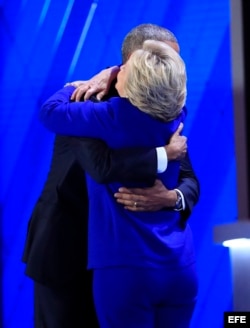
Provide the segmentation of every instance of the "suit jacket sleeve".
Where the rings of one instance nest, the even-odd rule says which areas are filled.
[[[81,138],[76,138],[72,137],[72,146],[80,163],[81,167],[99,183],[109,183],[115,181],[126,182],[130,181],[142,182],[146,182],[150,185],[153,184],[157,176],[157,157],[155,149],[139,148],[130,148],[115,150],[110,149],[103,141],[97,139]],[[183,194],[186,206],[184,211],[181,211],[182,222],[185,223],[190,216],[195,205],[198,202],[200,194],[200,187],[199,182],[193,169],[188,153],[185,158],[181,162],[178,188]]]
[[[179,181],[178,189],[182,192],[185,199],[185,203],[186,207],[184,211],[181,211],[181,214],[182,220],[185,224],[186,221],[189,217],[195,204],[198,202],[200,194],[200,185],[196,175],[193,169],[189,156],[188,152],[184,159],[181,160],[180,170]]]
[[[99,139],[83,138],[79,138],[71,137],[71,144],[77,159],[83,169],[95,180],[100,183],[108,183],[116,181],[125,182],[131,181],[138,182],[146,182],[150,185],[154,184],[157,174],[157,157],[155,149],[139,148],[127,148],[114,150],[108,147],[105,142]]]
[[[151,185],[156,178],[157,168],[157,157],[155,149],[147,150],[139,148],[130,149],[113,150],[104,143],[107,133],[115,124],[116,117],[114,108],[111,103],[103,102],[96,103],[92,101],[78,102],[70,102],[70,97],[75,87],[69,86],[58,91],[47,100],[41,108],[40,117],[46,127],[57,134],[78,137],[82,137],[78,139],[72,137],[72,146],[82,167],[96,180],[103,183],[117,181],[121,182],[130,180],[135,181],[146,182]],[[127,105],[127,101],[120,98],[119,101]],[[91,140],[87,138],[96,138]]]

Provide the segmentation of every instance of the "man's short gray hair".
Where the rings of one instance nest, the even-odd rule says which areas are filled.
[[[126,35],[122,44],[122,60],[124,64],[127,61],[129,57],[136,49],[140,49],[145,41],[148,40],[155,40],[164,42],[169,41],[178,44],[177,38],[175,36],[172,32],[165,28],[157,25],[148,23],[149,24],[143,24],[139,25],[134,28]]]

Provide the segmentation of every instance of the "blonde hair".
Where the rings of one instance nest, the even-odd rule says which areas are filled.
[[[154,117],[164,121],[170,121],[176,118],[179,114],[186,101],[186,71],[184,62],[178,53],[165,43],[160,41],[148,40],[143,43],[142,48],[133,52],[127,64],[127,76],[124,88],[126,95],[132,104],[137,107],[142,111]]]

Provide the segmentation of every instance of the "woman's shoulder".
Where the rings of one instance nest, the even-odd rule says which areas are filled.
[[[117,97],[112,97],[107,101],[115,105],[128,105],[128,104],[132,106],[132,105],[128,99],[128,98],[116,96]]]

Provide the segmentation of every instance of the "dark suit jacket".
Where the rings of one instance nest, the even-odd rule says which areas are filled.
[[[41,195],[35,206],[29,222],[27,235],[23,257],[23,260],[26,264],[26,274],[35,280],[48,286],[63,283],[69,280],[86,269],[87,251],[88,198],[83,167],[97,181],[102,182],[137,180],[138,182],[147,180],[151,185],[155,178],[157,161],[155,150],[146,150],[142,149],[132,150],[131,154],[125,149],[112,152],[101,140],[56,136],[50,170]]]

